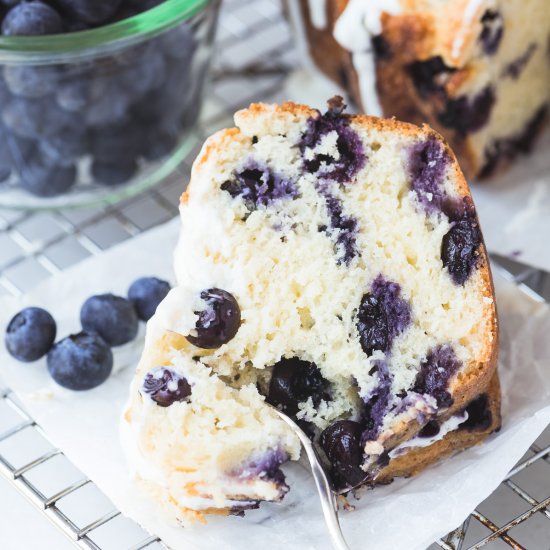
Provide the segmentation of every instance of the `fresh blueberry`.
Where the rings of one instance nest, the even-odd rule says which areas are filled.
[[[7,137],[5,136],[5,132],[1,126],[0,129],[0,183],[8,179],[11,173],[12,169],[12,161],[9,149]]]
[[[272,375],[266,402],[278,407],[287,414],[295,416],[299,409],[298,405],[311,398],[314,406],[318,406],[321,400],[331,400],[328,394],[329,382],[323,377],[316,364],[293,357],[294,358],[283,358],[273,366]]]
[[[156,367],[148,372],[145,377],[142,386],[141,391],[149,395],[152,400],[162,407],[167,407],[177,402],[187,401],[191,395],[192,391],[191,387],[185,377],[179,374],[172,369],[165,367]]]
[[[19,361],[28,362],[34,361],[44,356],[51,348],[55,340],[56,332],[56,324],[53,318],[46,310],[36,307],[28,307],[19,312],[13,317],[8,325],[6,332],[5,339],[6,348],[11,355]]]
[[[178,141],[176,133],[165,130],[161,128],[152,127],[147,133],[145,137],[145,141],[143,151],[144,158],[150,161],[156,161],[166,157],[176,148]]]
[[[332,424],[322,432],[320,439],[321,446],[331,464],[331,477],[335,490],[351,489],[367,480],[367,474],[361,468],[363,461],[363,450],[361,444],[362,427],[358,422],[347,420],[341,420]]]
[[[95,25],[107,22],[115,13],[119,7],[122,0],[56,0],[63,11],[73,19]]]
[[[130,102],[127,91],[117,84],[115,76],[112,75],[94,79],[93,84],[93,88],[90,93],[90,97],[94,100],[85,108],[84,115],[86,124],[93,127],[107,126],[115,123],[124,121],[127,117]],[[103,89],[103,93],[98,96],[96,90]]]
[[[58,84],[59,74],[56,67],[46,66],[8,65],[4,67],[4,79],[9,89],[14,95],[27,98],[37,98],[47,96],[54,92]]]
[[[86,154],[88,150],[88,136],[85,131],[85,128],[80,125],[76,127],[67,127],[60,129],[57,133],[44,138],[39,142],[39,147],[44,159],[54,164],[62,166],[70,166],[80,157]]]
[[[262,206],[267,206],[278,200],[293,199],[298,196],[298,191],[294,182],[274,172],[269,166],[261,164],[254,160],[250,160],[241,170],[235,171],[231,178],[221,184],[221,189],[227,192],[232,198],[241,197],[249,211],[253,211]]]
[[[94,181],[99,184],[109,187],[123,184],[132,179],[138,170],[138,163],[133,159],[121,159],[117,161],[106,161],[94,160],[92,164],[91,171]]]
[[[83,331],[77,334],[71,335],[56,343],[47,355],[47,370],[55,382],[65,388],[78,391],[91,389],[100,385],[109,377],[113,366],[113,354],[106,342],[97,334]]]
[[[63,32],[63,22],[61,17],[57,11],[49,5],[39,0],[29,2],[22,2],[14,6],[6,15],[2,23],[2,34],[6,36],[32,36],[56,34]]]
[[[163,52],[168,58],[179,61],[179,70],[185,74],[185,70],[190,63],[197,45],[193,30],[188,24],[181,24],[159,37],[160,46]]]
[[[370,356],[377,350],[388,353],[391,349],[394,339],[402,333],[410,323],[411,315],[409,303],[401,297],[401,288],[397,283],[386,281],[380,274],[373,282],[369,293],[365,294],[362,298],[357,317],[357,327],[363,352]]]
[[[441,345],[431,350],[426,357],[420,364],[420,369],[416,377],[413,389],[416,393],[432,395],[436,400],[439,407],[448,407],[452,405],[453,400],[447,388],[449,380],[458,372],[462,365],[456,356],[453,349],[450,345]]]
[[[136,337],[138,330],[138,318],[133,305],[129,300],[112,294],[94,295],[87,299],[81,308],[80,317],[82,328],[88,332],[94,332],[100,335],[106,343],[112,346],[117,346],[125,344],[131,341]]]
[[[49,162],[45,162],[39,155],[35,155],[28,160],[22,167],[18,166],[21,187],[33,195],[41,197],[54,197],[68,192],[76,184],[77,171],[75,165],[63,166],[58,166]]]
[[[133,282],[128,291],[128,298],[134,305],[138,316],[141,320],[148,321],[154,314],[160,302],[164,299],[170,290],[171,286],[168,282],[154,277],[143,277]]]
[[[92,134],[91,141],[91,153],[95,160],[110,163],[115,163],[124,161],[135,160],[138,158],[143,147],[144,136],[142,134],[142,129],[136,122],[126,122],[95,129]]]
[[[196,335],[189,335],[185,338],[192,344],[198,347],[206,349],[216,349],[230,341],[236,334],[240,326],[241,320],[241,315],[238,303],[233,295],[224,290],[216,288],[211,288],[201,292],[200,296],[205,304],[205,309],[195,312],[198,317],[195,327]]]
[[[141,98],[151,91],[163,85],[165,80],[166,64],[161,52],[150,46],[142,51],[135,51],[135,47],[127,53],[132,54],[132,61],[125,66],[121,67],[121,71],[117,78],[120,87],[127,93],[127,97],[133,102]]]
[[[67,78],[59,82],[56,91],[56,97],[57,103],[62,109],[73,112],[78,112],[86,107],[90,99],[90,88],[91,86],[86,74]]]
[[[24,138],[35,139],[45,132],[47,116],[44,104],[40,101],[34,101],[29,99],[19,98],[13,98],[7,104],[0,106],[2,110],[2,120],[5,126],[9,129],[16,135]]]

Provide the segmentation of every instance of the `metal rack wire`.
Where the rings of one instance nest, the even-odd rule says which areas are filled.
[[[122,516],[85,475],[74,468],[59,449],[50,444],[46,434],[25,411],[14,394],[6,389],[0,391],[0,474],[22,493],[78,547],[89,550],[163,548],[162,542]],[[97,253],[175,216],[182,181],[188,177],[195,149],[174,177],[144,194],[112,207],[36,214],[0,211],[0,294],[20,295],[40,281],[89,256]],[[288,26],[281,12],[281,0],[224,0],[218,36],[218,54],[196,144],[210,132],[231,122],[231,113],[253,100],[279,100],[282,81],[295,63],[293,44]],[[431,547],[451,550],[511,547],[515,549],[550,550],[550,430],[548,428],[503,482],[497,491],[476,509],[464,524]],[[495,258],[514,281],[529,288],[550,302],[550,277],[536,270],[525,268],[503,258]],[[67,473],[67,478],[54,484],[45,482],[48,466]],[[78,499],[86,501],[87,517],[75,510]],[[32,452],[30,456],[16,450],[22,448],[21,439]]]

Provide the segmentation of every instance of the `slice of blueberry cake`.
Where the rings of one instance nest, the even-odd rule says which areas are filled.
[[[431,129],[382,119],[344,114],[341,98],[332,99],[326,114],[292,102],[280,106],[257,104],[235,114],[237,127],[219,132],[207,140],[193,168],[190,186],[181,201],[182,234],[174,257],[178,284],[167,296],[148,325],[145,349],[134,379],[123,423],[124,444],[136,475],[174,519],[202,518],[209,513],[239,513],[264,501],[280,501],[288,490],[280,464],[300,457],[300,443],[265,401],[294,417],[321,449],[334,485],[341,491],[413,474],[431,462],[480,441],[499,426],[499,394],[496,370],[497,324],[490,271],[475,210],[465,180],[448,145]]]
[[[456,153],[467,176],[488,177],[506,165],[519,154],[529,152],[548,115],[550,100],[550,5],[546,0],[440,0],[289,0],[296,20],[295,27],[317,65],[330,77],[342,85],[367,114],[392,116],[415,123],[427,122],[443,134]]]

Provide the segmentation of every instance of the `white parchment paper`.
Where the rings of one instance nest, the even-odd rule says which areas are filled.
[[[485,444],[462,453],[412,479],[400,481],[366,493],[357,504],[356,512],[342,512],[343,527],[351,547],[385,550],[391,548],[424,549],[436,538],[456,527],[476,505],[489,495],[550,421],[550,311],[545,304],[535,302],[496,275],[497,294],[501,323],[501,354],[500,371],[503,389],[503,429]],[[11,359],[1,345],[0,374],[11,388],[17,392],[30,412],[57,446],[105,492],[122,512],[132,517],[175,549],[229,549],[260,548],[264,550],[286,548],[322,550],[330,547],[312,479],[304,465],[294,464],[285,468],[292,489],[282,504],[266,504],[259,510],[248,512],[246,518],[213,518],[208,525],[185,529],[166,526],[155,514],[150,503],[137,490],[130,479],[118,438],[118,424],[142,340],[116,353],[117,370],[105,384],[88,392],[70,392],[55,385],[49,378],[44,361],[24,365]],[[175,220],[120,245],[99,256],[91,258],[47,281],[21,300],[8,299],[0,302],[2,332],[11,315],[24,305],[40,305],[50,310],[58,321],[60,337],[77,330],[80,304],[93,293],[111,291],[122,294],[136,277],[150,274],[172,279],[171,260],[179,224]]]
[[[547,241],[550,234],[550,131],[547,131],[541,138],[532,154],[519,158],[510,170],[486,182],[469,182],[481,223],[487,248],[491,252],[517,259],[524,263],[550,271],[550,248]],[[326,99],[336,94],[346,95],[339,87],[312,67],[294,71],[288,79],[280,98],[309,104],[324,112],[326,108]]]

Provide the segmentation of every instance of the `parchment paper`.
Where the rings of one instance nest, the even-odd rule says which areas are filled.
[[[541,137],[532,154],[519,158],[510,170],[488,181],[480,183],[475,181],[469,182],[481,223],[487,248],[491,252],[515,258],[524,263],[550,271],[550,247],[547,242],[550,231],[550,130]],[[281,94],[281,99],[307,103],[325,112],[327,98],[337,94],[345,96],[345,92],[313,68],[305,68],[293,72],[287,80],[285,87]]]
[[[503,389],[503,429],[485,444],[460,454],[410,480],[402,480],[367,493],[357,503],[355,512],[342,512],[343,527],[351,547],[384,550],[391,548],[424,549],[436,538],[456,527],[476,505],[489,495],[550,421],[550,313],[548,307],[525,296],[516,287],[496,276],[502,343],[500,370]],[[211,519],[207,525],[184,529],[165,525],[129,479],[118,437],[119,419],[141,343],[137,342],[116,355],[117,371],[104,385],[88,392],[71,392],[58,387],[49,379],[44,361],[28,365],[11,360],[1,345],[0,373],[56,445],[109,496],[117,507],[176,549],[315,549],[330,548],[313,483],[306,468],[300,463],[285,467],[291,488],[282,504],[264,504],[260,510],[248,512],[244,519],[233,517]],[[118,246],[99,256],[91,258],[47,281],[21,300],[0,301],[2,332],[11,315],[24,305],[40,305],[50,310],[58,321],[60,337],[78,330],[78,314],[81,303],[92,293],[110,291],[123,293],[137,276],[152,275],[171,278],[171,260],[178,228],[176,220]]]

